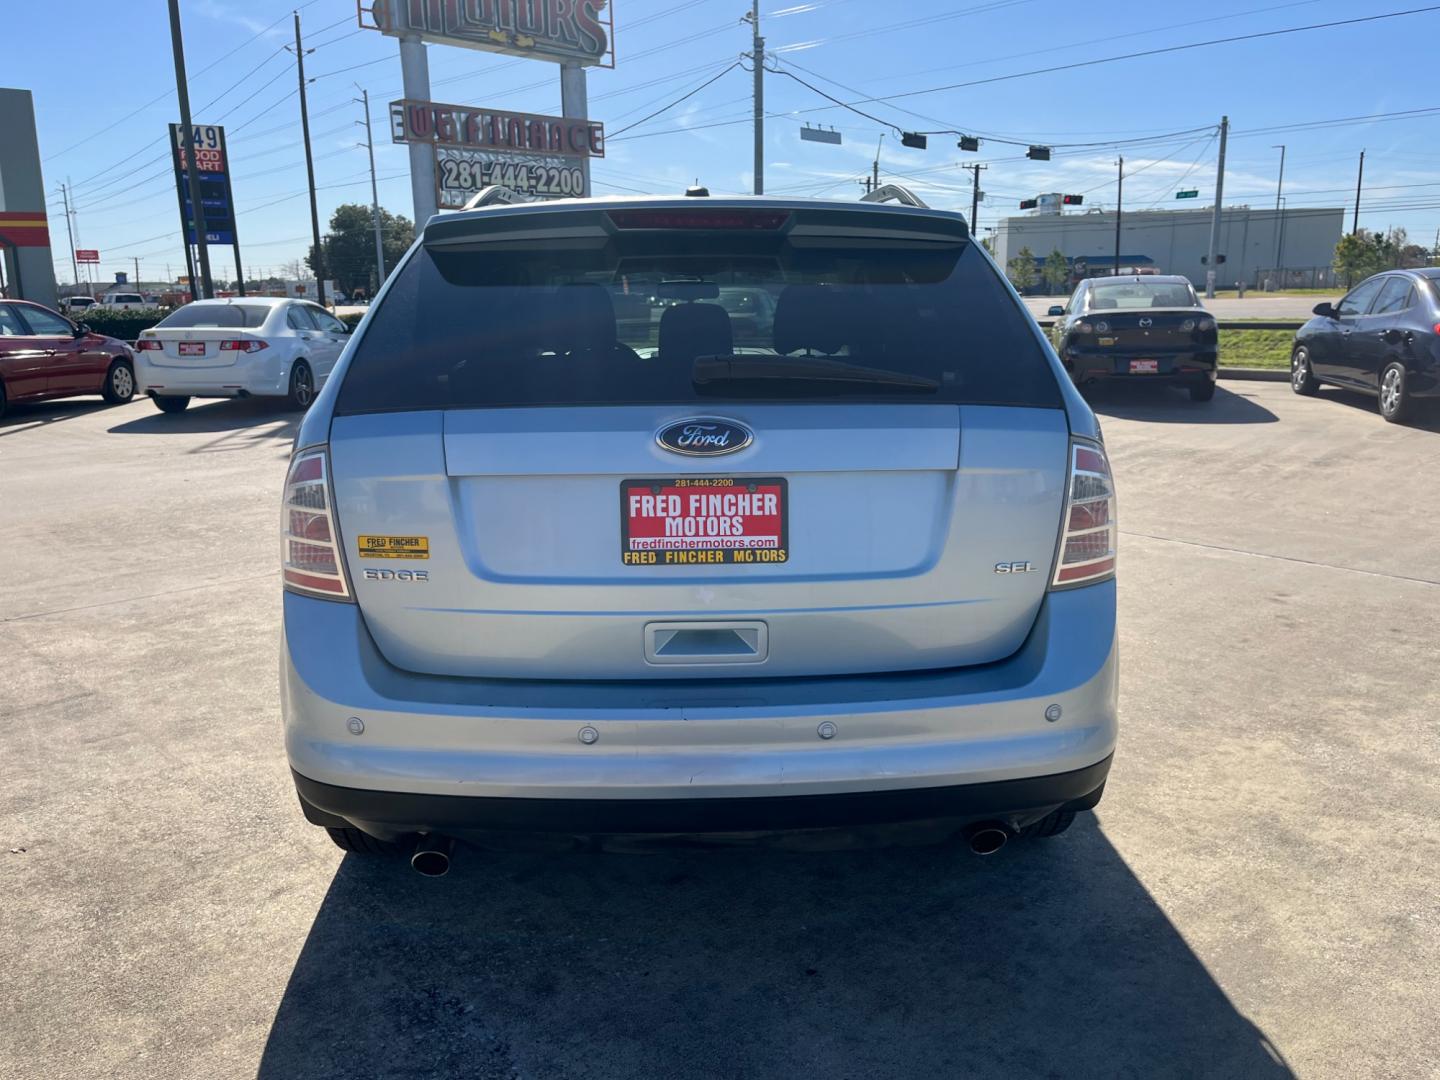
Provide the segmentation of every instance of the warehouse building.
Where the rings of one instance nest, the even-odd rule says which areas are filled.
[[[1232,288],[1239,282],[1263,289],[1267,280],[1278,283],[1277,266],[1287,267],[1289,284],[1330,266],[1335,246],[1344,231],[1344,208],[1263,209],[1237,205],[1223,209],[1217,247],[1217,287]],[[996,257],[1003,267],[1026,246],[1040,263],[1054,250],[1062,251],[1072,268],[1072,280],[1114,272],[1116,248],[1116,215],[1112,209],[1062,214],[1058,196],[1041,196],[1041,209],[1033,214],[1003,219],[994,234]],[[1198,288],[1205,285],[1212,215],[1211,207],[1188,210],[1140,210],[1123,212],[1120,236],[1120,264],[1122,272],[1148,272],[1186,275]]]

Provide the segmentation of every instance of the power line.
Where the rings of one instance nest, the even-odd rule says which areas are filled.
[[[1055,52],[1073,52],[1076,48],[1096,44],[1112,44],[1119,40],[1216,22],[1229,22],[1245,16],[1268,13],[1300,6],[1310,6],[1323,0],[1287,0],[1287,2],[1201,19],[1150,27],[1145,29],[1080,41],[1068,41],[1061,45],[1042,49],[1028,49],[1022,52],[997,56],[990,56],[963,64],[948,64],[907,73],[899,76],[890,76],[876,81],[892,81],[896,79],[964,69],[1007,60],[1032,58],[1038,55]],[[783,62],[803,70],[807,70],[786,57]],[[984,136],[985,132],[976,130],[970,134]],[[824,79],[837,85],[844,86],[832,79]],[[925,115],[901,109],[919,117]],[[1044,143],[1044,139],[1036,137],[1035,142]],[[855,93],[865,93],[846,86]]]
[[[1202,127],[1130,139],[1073,143],[1047,143],[1051,149],[1070,148],[1102,148],[1139,145],[1160,142],[1186,135],[1213,130],[1213,124]],[[897,133],[903,133],[900,127],[856,108],[823,91],[788,71],[771,68],[772,73],[785,75],[815,93],[839,106],[889,128]],[[986,141],[1016,146],[1029,146],[1030,142],[986,135]],[[916,132],[916,134],[931,135],[952,134],[957,136],[969,134],[957,129],[946,129]]]
[[[45,161],[52,160],[84,145],[95,138],[108,132],[154,105],[167,98],[174,92],[171,88],[167,90],[118,120],[110,122],[107,127],[61,151],[46,157]],[[257,32],[189,78],[187,84],[191,83],[275,27],[288,16],[283,16],[273,23]],[[318,0],[310,0],[305,6]]]
[[[1440,4],[1406,10],[1251,33],[1138,51],[972,80],[923,89],[863,98],[852,102],[840,104],[848,108],[856,105],[891,102],[895,100],[1052,73],[1074,70],[1127,60],[1168,54],[1225,44],[1267,39],[1291,34],[1374,22],[1417,14],[1440,11]]]
[[[985,3],[958,11],[944,13],[847,33],[780,46],[773,50],[778,54],[793,51],[801,51],[829,44],[860,38],[869,38],[882,34],[915,28],[925,25],[1017,6],[1035,1],[1031,0],[991,0]]]
[[[617,130],[613,135],[619,135],[638,126],[676,106],[717,81],[733,70],[741,65],[737,60],[715,75],[689,91],[639,120]]]

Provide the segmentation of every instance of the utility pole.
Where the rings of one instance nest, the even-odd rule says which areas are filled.
[[[1217,255],[1223,203],[1223,190],[1225,159],[1228,131],[1228,116],[1222,116],[1220,129],[1215,197],[1206,264],[1206,297],[1213,300],[1215,293]]]
[[[72,281],[77,287],[79,283],[78,266],[75,254],[75,248],[71,218],[71,211],[69,200],[67,184],[62,183],[61,188],[65,211],[65,215],[72,262]]]
[[[1361,150],[1359,158],[1359,167],[1357,177],[1356,196],[1353,219],[1352,220],[1352,235],[1358,233],[1358,217],[1360,205],[1365,155],[1365,151]]]
[[[1115,275],[1120,275],[1121,245],[1121,235],[1123,211],[1123,167],[1124,161],[1123,155],[1118,158],[1116,223],[1115,236]]]
[[[878,177],[879,161],[881,154],[885,133],[882,131],[877,142],[877,151],[872,166],[867,192],[876,190],[879,186]]]
[[[134,283],[137,290],[143,292],[141,288],[139,265],[138,264],[138,257],[132,257],[134,262],[135,279]]]
[[[312,152],[309,132],[307,98],[303,62],[304,53],[301,35],[300,15],[297,10],[294,14],[295,44],[302,130],[306,161],[312,224],[313,246],[316,264],[313,268],[316,275],[318,301],[322,307],[326,306],[324,253],[321,245]]]
[[[979,178],[979,172],[989,166],[977,163],[961,166],[972,171],[972,203],[969,224],[970,233],[973,238],[978,235],[978,205],[980,197]]]
[[[753,33],[753,45],[752,58],[753,66],[754,186],[754,195],[764,194],[764,86],[763,82],[764,62],[764,39],[760,33],[759,0],[752,0],[752,10],[749,17]]]
[[[196,282],[191,282],[192,295],[196,299],[211,297],[214,292],[207,244],[205,218],[195,157],[194,134],[189,103],[179,8],[179,0],[169,0],[169,14],[183,145],[179,149],[183,154],[191,207],[190,217],[193,223],[200,270],[199,289]]]
[[[361,87],[365,116],[365,127],[367,135],[366,145],[369,156],[369,165],[372,190],[372,213],[377,264],[376,292],[383,285],[386,275],[383,247],[381,218],[378,202],[378,192],[373,151],[373,137],[368,99],[368,91]]]
[[[1281,149],[1276,201],[1277,241],[1275,262],[1277,272],[1283,287],[1283,264],[1284,216],[1282,209],[1282,193],[1286,146],[1282,144],[1277,144],[1271,147]]]

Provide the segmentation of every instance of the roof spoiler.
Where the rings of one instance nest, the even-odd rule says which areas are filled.
[[[490,205],[513,205],[537,201],[528,196],[502,185],[491,185],[481,189],[464,204],[462,210],[471,210]]]
[[[894,184],[886,184],[876,188],[862,196],[860,201],[878,203],[897,202],[903,205],[920,208],[929,209],[928,205],[912,192],[902,186]]]

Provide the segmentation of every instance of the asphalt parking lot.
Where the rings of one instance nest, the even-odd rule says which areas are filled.
[[[1097,398],[1120,487],[1123,738],[1104,803],[1061,839],[1013,844],[991,860],[936,847],[818,853],[740,850],[570,855],[461,853],[448,878],[424,880],[402,865],[343,855],[299,815],[285,765],[277,707],[277,500],[295,419],[260,402],[204,404],[173,418],[140,401],[118,409],[80,400],[16,409],[0,423],[0,531],[7,552],[0,601],[0,1078],[645,1077],[1419,1077],[1440,1075],[1440,663],[1440,416],[1408,428],[1384,424],[1370,399],[1333,390],[1298,399],[1284,383],[1230,383],[1206,406],[1149,386]]]

